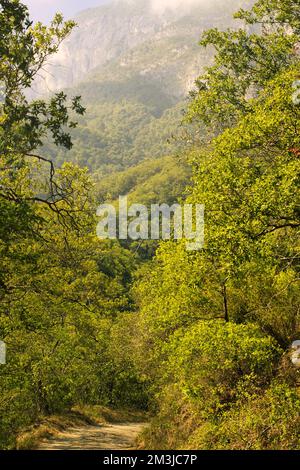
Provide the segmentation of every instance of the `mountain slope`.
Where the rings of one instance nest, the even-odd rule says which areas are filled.
[[[117,63],[121,64],[129,60],[127,54],[140,45],[146,44],[145,52],[149,49],[155,49],[161,40],[173,39],[175,58],[178,53],[178,48],[183,49],[187,46],[195,46],[203,30],[213,26],[225,27],[232,23],[232,13],[242,5],[245,4],[245,0],[194,0],[194,5],[200,5],[187,8],[168,9],[163,12],[152,8],[153,0],[113,0],[108,4],[97,8],[85,10],[74,18],[77,26],[70,36],[62,45],[59,52],[48,64],[43,75],[38,79],[33,88],[33,93],[40,94],[75,85],[83,81],[89,72],[98,69],[98,71],[125,55],[126,56]],[[224,1],[226,1],[226,11],[224,12]],[[164,50],[160,48],[160,57]]]
[[[212,60],[214,52],[198,47],[198,41],[203,31],[212,26],[220,28],[235,25],[231,14],[246,1],[234,0],[226,0],[226,14],[221,7],[225,0],[214,0],[204,3],[200,0],[199,6],[192,9],[168,9],[160,13],[151,7],[151,0],[120,1],[105,6],[84,12],[77,17],[79,26],[63,47],[61,54],[56,57],[57,64],[64,60],[66,73],[62,73],[61,67],[53,68],[48,80],[52,80],[52,85],[45,81],[48,87],[56,89],[63,84],[72,84],[68,91],[69,94],[81,95],[87,112],[78,129],[73,132],[74,150],[67,154],[61,151],[52,155],[59,163],[67,159],[86,165],[93,171],[98,170],[105,173],[129,167],[147,158],[155,158],[176,152],[177,145],[171,138],[172,134],[177,132],[181,119],[184,100],[193,86],[195,79]]]

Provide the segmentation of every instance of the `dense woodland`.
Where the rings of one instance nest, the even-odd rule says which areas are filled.
[[[215,48],[215,62],[200,76],[186,106],[181,129],[177,126],[182,104],[173,116],[162,114],[163,125],[157,129],[142,108],[131,110],[121,103],[114,122],[108,108],[94,109],[98,138],[107,158],[105,174],[114,166],[114,172],[104,176],[91,158],[94,142],[86,141],[81,148],[71,136],[86,112],[79,97],[58,93],[46,100],[28,101],[26,92],[50,55],[54,54],[75,25],[57,14],[50,27],[31,23],[26,7],[18,0],[0,0],[0,77],[4,93],[0,105],[0,337],[7,345],[7,365],[0,365],[0,449],[16,448],[19,433],[43,416],[61,413],[81,405],[104,405],[149,411],[152,423],[141,438],[147,449],[300,449],[300,413],[299,374],[288,359],[291,342],[300,338],[299,249],[300,107],[295,83],[299,78],[300,0],[258,0],[251,11],[240,10],[235,16],[247,26],[236,30],[209,30],[203,35],[199,48]],[[186,252],[185,240],[140,246],[96,239],[96,206],[105,200],[114,201],[125,192],[137,203],[185,201],[206,204],[206,247],[198,252]],[[121,135],[127,139],[125,156],[107,147],[107,133],[113,133],[119,149]],[[170,147],[164,147],[162,131],[169,128],[175,135]],[[128,114],[141,122],[141,132],[130,136],[131,124]],[[77,162],[63,162],[63,156],[73,146]]]

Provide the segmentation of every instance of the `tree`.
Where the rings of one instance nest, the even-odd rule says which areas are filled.
[[[74,128],[76,124],[68,112],[83,114],[84,110],[80,103],[80,97],[74,97],[68,104],[66,95],[62,92],[57,94],[47,102],[40,100],[29,103],[26,98],[26,89],[31,86],[35,78],[50,56],[56,53],[61,43],[68,35],[74,27],[74,22],[70,21],[64,23],[61,15],[56,15],[50,26],[46,27],[39,23],[33,25],[29,18],[27,7],[17,0],[10,1],[2,0],[0,6],[0,79],[4,94],[3,102],[0,106],[0,154],[1,158],[0,167],[1,190],[0,197],[4,200],[17,204],[35,201],[43,202],[55,209],[57,200],[68,198],[68,192],[55,182],[55,171],[52,161],[35,152],[42,144],[44,138],[50,136],[56,145],[61,145],[67,148],[71,148],[72,144],[68,129]],[[38,166],[38,163],[44,163],[48,168],[47,186],[43,198],[31,191],[28,182]]]
[[[72,145],[69,130],[75,126],[73,115],[84,113],[78,96],[69,103],[64,93],[56,94],[48,103],[41,100],[28,103],[25,92],[49,56],[57,51],[59,45],[74,26],[73,22],[64,23],[61,16],[57,15],[49,28],[39,24],[33,26],[29,19],[27,9],[21,2],[15,0],[0,2],[0,70],[5,96],[0,108],[0,335],[7,345],[8,362],[0,371],[0,448],[15,447],[18,431],[35,421],[39,416],[67,410],[75,404],[86,403],[107,403],[113,398],[109,385],[116,372],[116,367],[107,352],[111,327],[118,313],[130,311],[132,307],[128,288],[134,263],[133,256],[117,244],[100,242],[95,235],[96,222],[94,214],[93,185],[87,170],[67,162],[57,169],[49,158],[41,155],[41,145],[46,137],[68,149]]]
[[[253,100],[269,81],[275,78],[277,74],[284,71],[287,67],[298,63],[296,46],[299,41],[299,2],[295,0],[259,0],[250,11],[240,10],[234,17],[244,22],[244,26],[236,30],[229,29],[225,31],[214,29],[209,30],[204,33],[200,43],[202,47],[212,46],[216,52],[214,64],[197,80],[197,90],[191,94],[192,98],[187,115],[188,120],[204,123],[213,134],[235,125],[241,117],[252,112]]]
[[[191,97],[186,120],[206,126],[210,137],[204,146],[196,148],[190,154],[193,170],[191,192],[186,202],[205,204],[205,247],[201,252],[187,253],[184,242],[162,243],[154,261],[142,272],[136,287],[136,299],[140,306],[139,319],[134,321],[139,329],[140,346],[137,350],[137,363],[151,377],[159,411],[148,434],[149,445],[186,446],[193,435],[192,445],[207,449],[232,447],[287,448],[287,443],[282,434],[287,422],[286,417],[289,412],[296,423],[299,404],[295,388],[295,373],[289,376],[288,368],[280,373],[274,369],[270,376],[265,362],[261,370],[264,377],[277,377],[272,385],[260,384],[244,370],[242,338],[256,349],[249,356],[259,358],[259,347],[254,338],[245,339],[242,331],[249,333],[253,328],[286,351],[292,340],[299,336],[299,292],[299,183],[300,179],[299,150],[300,107],[292,100],[300,70],[297,46],[300,42],[298,1],[259,0],[249,12],[241,11],[235,16],[245,22],[241,29],[224,31],[210,30],[204,34],[201,44],[214,46],[216,50],[215,62],[198,80],[198,87]],[[261,423],[260,414],[268,399],[272,400],[273,410],[266,429]],[[253,443],[241,442],[236,434],[240,415],[244,418],[243,438],[253,431]],[[246,383],[241,387],[232,380],[228,388],[225,382],[230,375],[226,367],[238,367],[237,378]],[[291,448],[299,447],[299,432],[289,434]],[[218,413],[210,400],[222,396]],[[232,404],[232,394],[237,397],[237,403]],[[202,331],[207,331],[209,336],[202,338]],[[282,394],[277,402],[275,397],[277,392]],[[214,377],[219,372],[225,376]],[[206,391],[201,395],[202,386]]]

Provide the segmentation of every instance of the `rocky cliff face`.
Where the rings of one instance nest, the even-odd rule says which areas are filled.
[[[70,86],[82,80],[86,74],[97,67],[101,67],[149,39],[161,30],[173,15],[158,15],[149,8],[149,2],[145,0],[137,0],[134,4],[121,1],[113,1],[109,4],[96,8],[86,10],[74,18],[77,24],[76,28],[68,39],[62,45],[60,51],[47,66],[42,78],[34,85],[39,92],[46,92]]]

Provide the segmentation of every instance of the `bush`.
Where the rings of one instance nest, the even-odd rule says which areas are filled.
[[[246,448],[248,441],[247,423],[252,419],[249,429],[255,429],[255,423],[260,411],[251,410],[258,402],[262,408],[265,399],[274,405],[273,412],[267,411],[269,420],[273,419],[275,424],[272,430],[276,429],[276,418],[288,411],[296,418],[296,406],[295,398],[284,401],[282,393],[282,411],[279,407],[280,401],[275,398],[276,386],[265,392],[269,387],[279,362],[281,351],[273,339],[263,334],[257,326],[251,324],[243,325],[213,321],[201,321],[185,331],[180,329],[174,334],[164,349],[164,362],[161,367],[160,390],[156,396],[159,409],[156,417],[143,435],[147,447],[160,449],[197,448],[201,449],[226,448]],[[245,438],[238,439],[239,419],[244,420]],[[259,427],[254,432],[258,435],[255,444],[263,432],[264,427]],[[276,431],[279,437],[284,423],[283,419]],[[279,387],[278,392],[279,397],[281,392]],[[261,446],[265,445],[262,439]]]
[[[208,422],[204,425],[199,427],[193,434],[189,440],[188,445],[189,448],[236,450],[297,450],[300,446],[300,398],[296,389],[290,388],[287,384],[274,382],[263,396],[254,396],[244,403],[241,403],[228,412],[224,414],[219,422]]]
[[[201,402],[201,409],[205,416],[212,414],[227,408],[233,402],[246,390],[249,395],[257,388],[268,384],[273,374],[281,352],[279,348],[271,337],[265,336],[257,326],[251,324],[245,325],[212,321],[202,321],[193,326],[185,332],[181,330],[175,334],[167,348],[169,352],[169,373],[175,375],[176,381],[181,384],[182,389],[186,395],[197,402]]]

